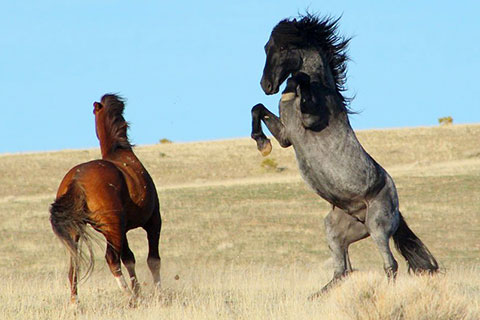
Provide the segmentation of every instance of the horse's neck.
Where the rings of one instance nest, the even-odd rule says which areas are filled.
[[[332,90],[335,90],[335,81],[332,73],[328,66],[328,62],[316,51],[309,50],[304,53],[303,58],[302,66],[299,72],[302,72],[310,76],[311,82],[317,82],[322,84],[323,86]]]
[[[298,71],[307,74],[310,78],[311,88],[313,91],[311,96],[317,96],[319,101],[323,101],[326,103],[323,107],[328,108],[332,117],[340,116],[340,119],[345,119],[339,115],[347,112],[341,97],[337,91],[333,75],[327,64],[321,56],[316,52],[313,53],[307,54],[306,53],[301,69]],[[348,115],[346,114],[346,120],[348,123]]]
[[[126,149],[113,146],[115,142],[111,142],[103,140],[105,142],[101,143],[101,147],[102,159],[109,161],[115,164],[120,169],[124,169],[128,166],[136,170],[142,169],[142,165],[134,153],[132,149]]]
[[[102,156],[102,159],[107,159],[115,152],[112,152],[113,146],[113,142],[109,139],[104,137],[100,139],[100,148]]]
[[[102,157],[102,159],[106,159],[105,160],[121,158],[122,157],[127,155],[125,154],[133,154],[133,150],[129,149],[120,148],[115,140],[111,140],[105,139],[100,141],[100,146]]]
[[[347,109],[343,103],[342,98],[336,90],[325,86],[322,81],[315,76],[311,76],[310,87],[311,98],[320,110],[326,110],[322,112],[323,116],[328,116],[331,120],[336,119],[339,121],[344,122],[345,125],[350,126],[348,119]]]
[[[103,129],[101,130],[97,130],[97,135],[99,139],[102,158],[106,160],[110,158],[114,158],[118,156],[119,151],[125,151],[129,152],[133,154],[133,151],[129,148],[121,147],[121,142],[119,142],[118,137],[113,137],[110,133]]]
[[[135,163],[140,161],[138,159],[132,150],[125,149],[121,149],[117,148],[116,150],[112,151],[109,152],[104,155],[103,154],[103,149],[102,152],[102,159],[107,160],[113,162],[117,162],[122,164],[125,163],[130,162]]]

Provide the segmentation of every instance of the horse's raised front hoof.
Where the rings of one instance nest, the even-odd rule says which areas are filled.
[[[256,140],[258,149],[264,157],[269,155],[270,154],[272,150],[272,146],[270,140],[268,139],[263,139],[259,140]]]

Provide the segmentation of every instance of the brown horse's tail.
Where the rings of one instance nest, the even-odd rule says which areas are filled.
[[[407,261],[408,271],[413,270],[414,273],[424,273],[424,272],[432,274],[439,270],[438,264],[435,258],[423,243],[413,232],[408,226],[400,212],[400,221],[399,226],[393,237],[394,242],[397,249]]]
[[[50,220],[53,230],[56,235],[62,242],[70,253],[75,268],[85,267],[85,273],[84,278],[88,277],[94,266],[94,259],[92,247],[92,235],[86,228],[86,224],[89,223],[88,211],[83,190],[73,181],[68,188],[67,192],[52,203],[50,209]],[[88,254],[83,251],[80,246],[83,242],[86,245]]]

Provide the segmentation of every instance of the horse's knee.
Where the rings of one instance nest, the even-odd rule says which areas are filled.
[[[259,103],[257,104],[252,108],[251,112],[252,114],[256,114],[261,113],[261,111],[266,107],[263,104]]]

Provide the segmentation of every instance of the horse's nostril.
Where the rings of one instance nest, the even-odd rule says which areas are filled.
[[[272,82],[264,78],[262,78],[261,82],[261,86],[265,93],[267,94],[271,94],[272,90],[273,90],[273,86]]]
[[[271,92],[272,90],[272,86],[271,82],[267,81],[266,80],[265,87],[265,88],[267,92]]]

